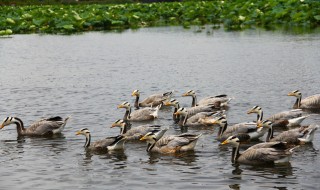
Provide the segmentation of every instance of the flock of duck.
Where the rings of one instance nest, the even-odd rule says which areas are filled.
[[[294,148],[302,144],[312,142],[316,130],[320,127],[315,124],[304,126],[300,125],[303,120],[309,116],[305,109],[320,109],[320,94],[315,95],[302,99],[302,94],[298,90],[290,92],[287,96],[293,96],[297,98],[292,110],[281,112],[273,115],[265,120],[263,120],[263,112],[261,106],[255,106],[246,113],[251,114],[257,114],[257,120],[254,122],[245,122],[228,126],[226,115],[224,109],[232,99],[226,95],[211,96],[197,101],[196,93],[192,89],[186,92],[181,96],[192,96],[192,102],[191,107],[180,107],[179,103],[176,99],[172,99],[173,91],[159,94],[154,94],[139,102],[140,90],[134,90],[131,95],[136,97],[133,111],[129,102],[124,102],[117,107],[126,109],[123,119],[116,120],[110,128],[119,127],[121,131],[119,135],[92,142],[90,132],[86,127],[76,132],[76,135],[83,135],[86,137],[85,148],[91,151],[108,151],[124,149],[125,142],[132,141],[147,141],[147,151],[167,154],[193,150],[202,134],[183,133],[179,135],[164,135],[168,129],[158,125],[151,125],[149,124],[131,127],[132,123],[139,121],[147,121],[157,119],[159,111],[162,106],[171,106],[174,108],[172,116],[173,121],[181,127],[206,127],[219,126],[217,138],[221,145],[228,144],[232,146],[232,159],[233,163],[254,164],[277,163],[288,162],[293,152]],[[16,117],[6,117],[1,124],[0,129],[11,124],[15,124],[17,129],[18,136],[49,136],[61,133],[70,117],[64,118],[58,116],[42,119],[25,128],[22,120]],[[265,142],[256,144],[241,152],[239,151],[241,144],[256,140],[266,135],[267,133]],[[281,131],[274,137],[274,129]],[[296,127],[289,130],[288,127]]]

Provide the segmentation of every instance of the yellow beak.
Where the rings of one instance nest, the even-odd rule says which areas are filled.
[[[139,139],[140,141],[145,140],[146,140],[145,136],[144,136]]]
[[[171,106],[170,102],[164,102],[164,105],[167,106]]]
[[[257,125],[257,128],[259,128],[263,127],[263,125],[260,121]]]
[[[181,95],[183,96],[188,96],[188,93],[184,93],[184,94]]]
[[[246,114],[250,114],[253,113],[252,110],[250,110],[246,112],[248,113]]]
[[[78,131],[74,134],[79,135],[82,133],[79,131]]]
[[[221,145],[224,145],[229,143],[228,140],[226,140],[222,142]]]
[[[294,93],[291,92],[286,95],[288,96],[294,96]]]
[[[113,123],[110,128],[111,128],[118,126],[114,123]]]
[[[118,105],[117,108],[123,108],[123,106],[122,105]]]
[[[0,129],[4,128],[4,124],[1,124]]]

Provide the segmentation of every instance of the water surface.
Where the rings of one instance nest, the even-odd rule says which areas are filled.
[[[183,106],[191,106],[191,97],[180,97],[182,93],[190,89],[196,90],[199,98],[224,93],[235,98],[231,103],[227,113],[229,123],[234,123],[255,120],[255,115],[246,115],[246,111],[255,105],[260,105],[264,110],[265,116],[290,109],[294,102],[294,98],[285,96],[290,91],[298,89],[306,96],[319,93],[320,71],[320,37],[319,33],[312,33],[296,35],[279,31],[248,30],[240,32],[226,32],[222,30],[205,30],[199,33],[177,27],[141,29],[137,31],[128,30],[121,33],[111,32],[106,33],[96,32],[70,36],[52,35],[16,35],[12,38],[0,39],[0,58],[1,62],[0,77],[0,117],[16,116],[22,119],[27,126],[38,118],[56,115],[72,117],[63,134],[54,138],[17,138],[15,126],[8,126],[1,130],[0,141],[1,189],[107,189],[111,188],[126,189],[258,189],[314,189],[319,186],[319,157],[320,137],[318,130],[313,144],[300,147],[295,152],[289,165],[256,167],[232,165],[230,160],[231,150],[226,147],[220,147],[215,139],[217,132],[216,128],[204,130],[188,129],[192,133],[204,133],[193,152],[170,155],[147,154],[145,143],[127,145],[125,151],[108,154],[93,154],[84,150],[84,137],[74,136],[77,130],[86,127],[91,130],[93,141],[104,137],[118,134],[119,130],[110,128],[112,122],[123,117],[124,111],[115,107],[123,101],[135,102],[130,93],[135,89],[140,89],[142,98],[154,93],[175,90],[175,96]],[[172,109],[166,108],[161,110],[159,119],[149,123],[159,124],[170,127],[168,134],[181,134],[179,129],[171,120]],[[320,123],[320,115],[314,113],[303,124]]]

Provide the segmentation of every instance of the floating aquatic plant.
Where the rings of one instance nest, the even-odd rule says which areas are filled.
[[[106,5],[97,4],[87,5],[49,5],[41,6],[37,5],[25,6],[0,6],[0,34],[4,33],[3,31],[10,30],[14,33],[71,33],[95,30],[105,30],[135,28],[154,26],[159,26],[180,25],[188,29],[192,25],[199,25],[212,24],[216,26],[222,24],[225,29],[230,30],[239,30],[252,27],[268,27],[274,25],[300,26],[315,27],[320,25],[320,1],[314,0],[264,0],[260,1],[248,0],[234,0],[232,1],[195,1],[183,2],[161,3],[137,3],[113,5],[106,4]]]

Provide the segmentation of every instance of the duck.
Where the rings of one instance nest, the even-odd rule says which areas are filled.
[[[16,117],[6,117],[3,121],[0,127],[0,129],[2,129],[6,126],[10,125],[11,124],[16,124],[18,136],[51,136],[55,134],[59,134],[63,131],[66,124],[70,117],[66,117],[64,120],[61,116],[56,116],[54,117],[44,118],[37,121],[33,123],[27,128],[24,127],[24,123],[23,122],[20,118]]]
[[[91,143],[91,135],[89,130],[87,129],[89,128],[82,128],[76,132],[76,135],[83,135],[86,137],[86,141],[84,147],[89,150],[98,151],[106,151],[119,150],[123,150],[124,148],[124,144],[126,140],[125,136],[120,135],[111,137],[107,137],[107,138],[96,141]]]
[[[305,119],[309,117],[309,115],[304,115],[304,113],[302,109],[292,109],[294,110],[284,111],[280,112],[273,115],[266,120],[268,120],[273,122],[273,126],[282,128],[285,127],[291,127],[300,125]],[[257,113],[257,123],[262,122],[263,118],[263,111],[261,107],[259,106],[255,106],[248,110],[247,114]]]
[[[207,106],[203,106],[189,107],[185,109],[188,111],[189,116],[191,116],[201,112],[211,112],[215,110],[216,110],[216,106],[212,105],[205,105]],[[180,115],[175,114],[180,107],[180,103],[176,99],[172,99],[169,101],[164,102],[164,105],[167,106],[172,106],[174,107],[173,116],[173,120],[176,122],[174,123],[178,123],[180,119]]]
[[[304,126],[279,133],[278,135],[274,137],[273,126],[273,122],[272,122],[268,120],[265,120],[257,125],[268,128],[268,133],[266,138],[266,142],[277,142],[275,141],[287,142],[288,144],[299,145],[309,143],[313,141],[315,132],[319,127],[319,126],[315,124],[307,125],[309,126]]]
[[[124,120],[118,119],[112,124],[111,128],[118,127],[120,127],[120,135],[121,135],[125,136],[127,141],[133,141],[138,140],[148,133],[149,132],[154,131],[158,131],[157,136],[156,134],[157,139],[161,138],[168,129],[169,128],[161,128],[161,126],[159,125],[142,125],[135,127],[132,128],[128,130],[127,127],[128,126],[127,124]]]
[[[302,99],[302,94],[299,90],[295,90],[295,91],[290,92],[289,91],[288,96],[292,96],[296,97],[296,101],[293,106],[294,109],[300,109],[298,108],[305,109],[320,109],[320,94],[316,94]]]
[[[268,128],[266,127],[260,126],[254,123],[239,123],[232,126],[228,127],[228,123],[226,117],[224,116],[222,116],[212,121],[212,124],[217,124],[221,126],[219,128],[217,140],[221,142],[227,139],[229,136],[241,134],[247,134],[250,138],[250,140],[256,140],[263,136],[268,130]]]
[[[199,138],[202,134],[196,134],[184,133],[179,135],[175,135],[163,136],[162,138],[158,139],[156,137],[156,133],[154,132],[149,132],[141,138],[140,139],[141,141],[146,140],[147,144],[147,148],[146,151],[149,152],[154,152],[164,154],[172,154],[181,152],[194,150],[194,149]]]
[[[223,107],[228,105],[228,103],[233,99],[226,96],[228,95],[222,94],[220,95],[207,97],[202,99],[198,102],[197,103],[197,99],[196,94],[194,90],[190,90],[182,94],[183,97],[187,96],[191,96],[192,98],[192,102],[191,107],[199,106],[204,105],[214,105],[217,107]]]
[[[187,127],[185,126],[191,127],[193,127],[208,126],[212,124],[208,122],[206,122],[207,119],[212,117],[216,117],[224,113],[225,112],[220,111],[210,112],[201,112],[197,113],[194,115],[189,114],[189,112],[186,108],[182,107],[181,107],[173,114],[177,115],[181,115],[183,117],[181,118],[180,119],[178,125],[182,127]]]
[[[280,146],[286,149],[295,147],[295,145],[291,145],[286,142],[280,141],[275,141],[273,142],[263,142],[255,144],[249,147],[248,149],[252,149],[265,148],[270,148],[278,146],[280,147]],[[245,144],[250,142],[250,136],[247,134],[235,134],[237,135],[232,135],[239,138],[241,144]]]
[[[122,104],[118,105],[118,108],[125,108],[126,110],[125,114],[123,118],[124,121],[144,121],[153,120],[157,118],[158,118],[158,112],[162,105],[163,104],[161,104],[154,108],[147,107],[136,110],[132,112],[131,111],[131,106],[129,102],[123,102]]]
[[[237,163],[241,164],[254,165],[275,164],[282,163],[288,163],[290,160],[293,153],[293,149],[296,148],[287,148],[284,143],[278,142],[273,145],[269,145],[265,147],[259,147],[257,146],[253,148],[249,148],[241,153],[239,152],[241,141],[237,135],[232,135],[222,142],[221,145],[224,145],[229,144],[233,147],[232,150],[232,154],[231,159],[232,163]]]
[[[159,105],[162,104],[163,101],[170,100],[173,94],[173,91],[169,91],[164,93],[159,94],[155,94],[151,95],[143,100],[144,101],[139,102],[140,95],[140,91],[138,90],[134,90],[131,95],[136,97],[134,105],[135,108],[138,109],[141,107],[154,107]]]

